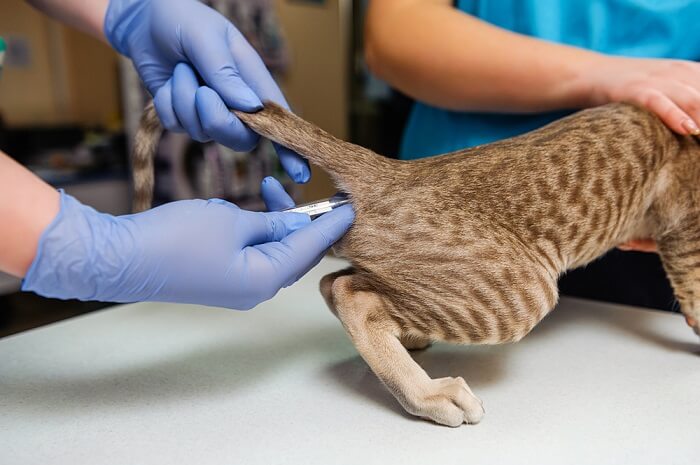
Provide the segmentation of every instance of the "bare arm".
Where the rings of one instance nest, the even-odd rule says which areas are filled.
[[[0,270],[20,277],[24,276],[35,256],[40,236],[59,211],[59,195],[57,191],[4,153],[0,151],[0,199],[0,218],[2,218],[2,228],[0,228]]]
[[[41,234],[56,216],[59,210],[59,195],[57,191],[0,150],[0,194],[3,199],[0,203],[0,215],[3,225],[0,229],[0,270],[18,277],[23,277],[34,259]],[[27,0],[31,5],[49,15],[96,37],[104,42],[103,23],[108,0]]]
[[[365,37],[367,62],[373,72],[400,90],[417,99],[442,108],[465,111],[539,112],[556,109],[589,107],[613,101],[630,101],[648,108],[660,116],[669,127],[681,134],[698,133],[696,122],[700,121],[700,65],[688,61],[626,58],[605,55],[574,47],[556,44],[514,33],[492,25],[455,9],[449,0],[373,0],[367,15]]]
[[[107,0],[27,0],[28,3],[50,16],[91,35],[103,41],[107,41],[104,36],[103,26],[105,15],[109,1]]]
[[[374,0],[367,15],[366,30],[366,55],[369,66],[377,74],[408,94],[422,101],[441,107],[457,110],[495,110],[515,112],[531,112],[583,106],[586,92],[580,78],[583,69],[601,58],[598,54],[580,49],[553,44],[507,31],[473,17],[453,8],[449,0]]]

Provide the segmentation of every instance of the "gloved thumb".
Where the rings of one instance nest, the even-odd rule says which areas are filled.
[[[241,211],[241,226],[244,230],[242,247],[251,246],[273,242],[279,242],[291,234],[311,223],[310,217],[304,213],[282,212],[259,212]]]
[[[287,236],[278,243],[264,244],[256,247],[268,256],[275,262],[281,264],[279,272],[285,275],[280,277],[283,286],[287,286],[294,282],[309,270],[329,248],[343,236],[351,225],[354,219],[354,211],[350,205],[344,205],[322,216]]]

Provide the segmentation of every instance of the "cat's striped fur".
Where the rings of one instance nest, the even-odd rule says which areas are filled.
[[[557,304],[557,278],[566,270],[590,262],[618,244],[634,238],[652,237],[658,241],[661,256],[684,313],[699,331],[700,312],[700,150],[695,138],[676,136],[653,115],[632,105],[614,104],[586,110],[519,137],[442,156],[407,162],[384,158],[368,150],[337,139],[274,104],[267,102],[263,110],[255,114],[234,113],[255,131],[300,153],[329,173],[340,189],[350,194],[356,213],[356,222],[335,250],[350,260],[353,268],[324,277],[321,292],[368,364],[409,412],[450,426],[479,422],[484,409],[462,378],[430,379],[408,354],[405,348],[421,348],[436,340],[464,344],[492,344],[517,341],[525,335]],[[136,193],[142,204],[149,202],[150,194],[142,190]],[[145,117],[151,124],[156,117],[151,106]],[[147,149],[135,155],[142,160],[153,155]],[[148,135],[140,140],[154,139],[150,123]],[[148,187],[150,182],[139,182],[136,187]]]

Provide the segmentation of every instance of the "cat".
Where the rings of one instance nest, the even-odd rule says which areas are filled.
[[[320,283],[321,294],[368,365],[410,414],[450,426],[479,423],[484,413],[483,406],[462,377],[431,379],[406,350],[424,348],[435,341],[462,344],[498,344],[518,341],[555,307],[558,299],[557,278],[567,270],[585,265],[619,244],[635,238],[653,238],[687,322],[700,335],[700,151],[697,139],[673,134],[654,114],[630,104],[611,104],[581,111],[521,136],[436,157],[404,162],[383,157],[369,150],[337,139],[272,102],[266,102],[263,110],[255,113],[234,112],[243,122],[259,134],[292,149],[328,172],[340,190],[349,194],[357,216],[353,225],[334,250],[353,264],[350,268],[325,276]],[[161,131],[152,105],[146,109],[134,156],[135,205],[141,210],[151,204],[153,151]]]

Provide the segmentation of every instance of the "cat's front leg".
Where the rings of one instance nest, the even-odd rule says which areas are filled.
[[[675,229],[657,240],[660,254],[663,264],[685,317],[688,324],[700,337],[700,213],[694,215],[690,215],[683,221],[678,224]]]
[[[338,316],[359,352],[370,367],[406,410],[416,416],[429,419],[441,424],[455,427],[465,423],[475,424],[480,421],[484,413],[482,404],[462,378],[451,378],[431,379],[423,369],[413,360],[400,340],[402,330],[389,316],[386,310],[389,303],[380,295],[362,285],[362,277],[351,274],[341,274],[324,278],[321,287],[323,293],[333,312]]]

